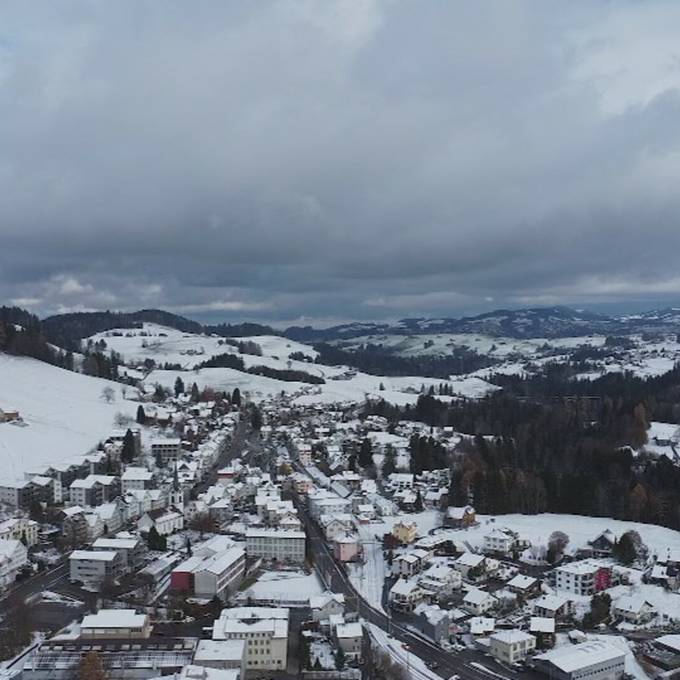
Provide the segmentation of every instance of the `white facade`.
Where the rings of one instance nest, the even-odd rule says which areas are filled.
[[[238,607],[240,608],[223,609],[219,618],[213,624],[212,640],[242,640],[246,642],[245,664],[248,669],[261,670],[275,670],[282,671],[286,669],[289,619],[289,610],[284,608],[252,607]]]
[[[293,562],[300,563],[305,561],[305,548],[306,536],[304,532],[279,530],[259,529],[248,529],[246,533],[246,552],[249,556],[260,557],[285,562]]]
[[[28,555],[26,546],[21,541],[14,539],[0,540],[0,587],[4,588],[12,584],[21,569],[28,564]]]
[[[490,636],[490,651],[493,656],[500,661],[509,664],[513,664],[524,659],[536,649],[536,639],[533,635],[517,630],[506,630],[497,632]]]
[[[223,599],[236,590],[241,582],[245,570],[246,554],[242,547],[232,547],[224,553],[220,553],[208,559],[194,573],[194,592],[197,597],[210,598],[216,596]]]

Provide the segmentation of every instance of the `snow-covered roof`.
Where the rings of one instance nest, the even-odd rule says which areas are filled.
[[[133,609],[102,609],[95,614],[86,615],[82,620],[81,628],[141,628],[147,623],[147,615],[143,614],[139,614]]]
[[[592,640],[578,644],[562,646],[539,655],[534,659],[549,662],[565,673],[572,673],[581,669],[619,659],[623,660],[625,652],[621,649],[603,640]]]
[[[357,638],[362,637],[363,633],[361,623],[357,622],[352,622],[350,623],[344,623],[336,626],[336,635],[339,639],[342,638],[346,639],[349,638]]]
[[[464,597],[463,602],[471,604],[481,604],[490,598],[494,599],[494,596],[487,592],[476,588],[472,588]]]
[[[518,574],[509,581],[507,585],[511,587],[517,588],[523,590],[532,587],[538,580],[535,578],[520,574]]]
[[[516,644],[527,641],[531,641],[535,639],[533,635],[517,629],[511,630],[504,630],[496,632],[491,636],[491,639],[500,642],[507,644]]]
[[[555,633],[555,619],[550,617],[531,617],[530,622],[530,631],[538,633]]]

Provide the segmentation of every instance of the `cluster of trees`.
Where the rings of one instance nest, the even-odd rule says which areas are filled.
[[[38,317],[18,307],[0,307],[0,351],[19,356],[27,356],[70,370],[74,369],[74,358],[72,352],[59,350],[49,344]]]
[[[161,536],[153,525],[147,535],[147,545],[149,550],[156,551],[167,551],[167,540],[166,536]]]
[[[93,350],[86,348],[83,352],[84,357],[82,364],[82,369],[83,373],[96,377],[112,380],[118,380],[119,376],[118,369],[122,362],[120,355],[112,350],[108,355],[98,349]]]
[[[253,366],[247,369],[248,373],[267,377],[289,382],[300,382],[312,384],[325,384],[325,380],[319,376],[311,374],[305,371],[286,369],[277,369],[261,365],[259,366]]]
[[[218,344],[227,344],[236,347],[241,354],[245,354],[257,356],[262,356],[262,349],[259,344],[251,340],[247,340],[241,341],[230,338],[226,338],[219,341]]]
[[[241,371],[245,371],[245,365],[242,358],[236,354],[232,353],[223,353],[214,356],[209,359],[204,361],[197,365],[197,369],[206,368],[229,368]]]
[[[377,344],[367,343],[351,349],[345,349],[326,343],[318,343],[314,347],[318,354],[315,362],[326,365],[347,365],[375,375],[405,376],[418,375],[447,379],[451,374],[462,374],[495,365],[497,361],[467,348],[461,347],[454,348],[449,355],[420,356],[406,357],[400,356],[390,349]]]
[[[666,375],[645,380],[626,375],[603,378],[593,382],[593,395],[582,393],[572,397],[567,390],[575,385],[547,382],[517,379],[532,395],[513,394],[512,389],[478,400],[461,399],[444,403],[429,395],[421,395],[415,405],[398,408],[379,401],[368,405],[368,412],[384,416],[393,421],[405,418],[422,421],[434,426],[449,426],[470,436],[458,447],[448,499],[452,505],[465,504],[471,495],[478,512],[494,514],[513,512],[531,513],[549,512],[604,516],[680,528],[680,468],[666,457],[657,458],[632,452],[646,443],[649,420],[672,414],[680,385],[680,370],[676,368]]]
[[[410,458],[410,471],[415,474],[419,475],[426,470],[433,470],[447,468],[448,464],[446,448],[437,440],[431,437],[426,437],[415,434],[410,438],[409,444]]]

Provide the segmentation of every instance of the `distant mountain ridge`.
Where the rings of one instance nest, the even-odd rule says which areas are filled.
[[[266,335],[277,335],[301,342],[311,343],[348,340],[362,336],[432,334],[479,334],[520,339],[599,335],[624,335],[659,332],[680,334],[680,308],[670,307],[627,316],[615,317],[563,306],[519,309],[501,309],[472,316],[428,318],[406,318],[394,323],[372,322],[354,322],[321,329],[310,326],[292,326],[282,331],[263,324],[253,323],[204,325],[181,316],[159,309],[149,309],[132,312],[82,312],[50,316],[41,322],[46,335],[51,343],[67,349],[76,349],[81,339],[114,328],[138,327],[143,323],[155,323],[189,333],[204,333],[230,337]]]

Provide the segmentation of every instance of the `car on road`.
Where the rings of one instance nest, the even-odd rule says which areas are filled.
[[[429,669],[434,670],[438,668],[439,667],[439,663],[435,661],[430,661],[426,663],[426,664]]]
[[[451,680],[460,680],[460,676],[458,674],[454,674],[448,679]]]

